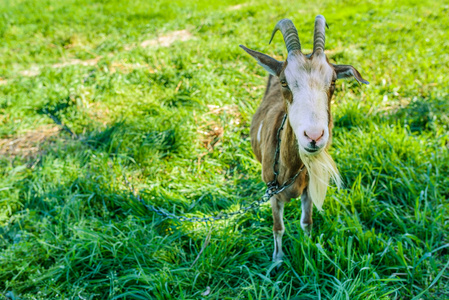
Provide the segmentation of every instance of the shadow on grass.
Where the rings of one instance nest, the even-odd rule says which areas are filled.
[[[147,211],[132,195],[131,191],[123,188],[123,181],[111,170],[118,165],[107,164],[115,161],[108,156],[117,138],[126,139],[123,135],[129,128],[123,123],[117,123],[100,132],[88,134],[88,140],[90,147],[78,140],[65,139],[59,142],[65,147],[47,151],[46,155],[49,161],[56,155],[61,159],[76,167],[76,171],[66,171],[55,177],[51,165],[46,165],[47,158],[42,158],[43,163],[36,173],[31,173],[22,181],[18,191],[23,206],[20,211],[15,211],[8,225],[0,228],[0,248],[3,252],[0,262],[0,290],[12,290],[24,293],[35,293],[37,289],[44,295],[62,293],[77,294],[87,291],[88,294],[99,292],[103,295],[110,295],[109,282],[112,276],[120,281],[122,292],[131,289],[135,295],[140,293],[138,287],[150,284],[158,284],[162,270],[168,266],[172,269],[179,266],[189,266],[197,255],[203,241],[203,235],[192,232],[192,227],[182,225],[170,220],[165,221],[156,215]],[[244,246],[229,235],[224,237],[226,245],[233,253],[250,247],[251,239],[247,239]],[[234,257],[216,255],[212,258],[216,264],[237,259]],[[55,292],[54,286],[65,286],[67,290]],[[88,280],[96,283],[88,287],[83,285]],[[173,208],[174,202],[167,203],[167,210]],[[251,258],[251,250],[241,255]],[[99,165],[96,158],[103,162]],[[156,196],[149,193],[148,197]]]
[[[74,211],[84,211],[92,213],[92,217],[109,218],[113,215],[126,216],[130,214],[142,217],[156,216],[153,212],[148,211],[132,195],[131,187],[127,187],[123,179],[125,172],[140,174],[131,184],[142,184],[142,177],[145,178],[147,188],[141,191],[148,204],[160,206],[171,212],[175,205],[180,213],[215,214],[222,210],[227,210],[243,198],[256,199],[263,182],[242,178],[237,180],[231,179],[233,184],[244,185],[245,189],[230,195],[220,186],[188,191],[185,195],[172,190],[170,185],[151,184],[151,176],[160,176],[157,171],[173,166],[178,155],[184,155],[188,148],[188,138],[184,129],[171,123],[166,126],[158,124],[152,126],[120,120],[100,130],[95,129],[82,135],[69,138],[61,132],[57,140],[43,145],[43,149],[35,162],[27,164],[34,169],[21,180],[15,183],[14,187],[18,192],[18,201],[22,205],[12,208],[12,215],[29,210],[44,216],[53,217],[59,207],[65,206],[71,197],[80,197],[87,200]],[[167,183],[173,182],[173,178],[167,177]],[[224,186],[229,190],[236,187]]]
[[[399,122],[403,125],[407,125],[412,132],[416,132],[431,131],[436,129],[439,124],[449,128],[449,102],[447,98],[439,97],[431,97],[427,98],[419,97],[413,97],[412,101],[404,107],[398,109],[389,114],[385,114],[382,118],[388,122]]]

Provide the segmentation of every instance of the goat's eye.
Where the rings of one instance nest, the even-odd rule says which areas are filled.
[[[332,85],[334,88],[336,81],[334,79],[331,83],[331,87]]]
[[[287,88],[288,88],[288,85],[286,81],[284,80],[282,80],[281,83],[282,87]]]

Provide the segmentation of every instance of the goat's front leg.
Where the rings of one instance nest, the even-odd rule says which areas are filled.
[[[283,217],[284,203],[278,199],[274,196],[270,198],[272,210],[273,218],[273,224],[274,244],[273,261],[277,261],[282,260],[283,255],[282,246],[282,238],[285,231],[284,223],[283,221]]]
[[[313,204],[312,200],[308,194],[307,189],[308,188],[305,188],[302,193],[301,197],[302,209],[301,219],[301,223],[300,223],[302,228],[305,233],[310,234],[312,227],[313,222],[312,218],[313,208]]]

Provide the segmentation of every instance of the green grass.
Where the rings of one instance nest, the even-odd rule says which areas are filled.
[[[240,1],[6,1],[0,2],[0,299],[414,299],[449,299],[449,104],[448,3],[432,1],[371,1],[357,4],[350,1],[257,1],[245,3]],[[199,216],[234,210],[259,198],[264,190],[259,165],[252,154],[249,137],[249,123],[263,95],[267,73],[238,47],[239,43],[281,59],[287,53],[280,34],[268,45],[271,30],[280,18],[290,17],[298,28],[303,47],[311,50],[314,15],[322,13],[330,25],[326,38],[328,57],[337,63],[354,65],[371,84],[360,88],[354,81],[339,81],[332,109],[335,123],[332,153],[345,181],[344,189],[330,188],[322,214],[315,212],[312,236],[304,236],[300,226],[300,199],[286,205],[285,265],[276,275],[270,258],[273,250],[271,210],[268,204],[241,217],[212,224],[175,222],[146,211],[130,192],[123,177],[127,177],[146,202],[180,215]],[[164,46],[140,47],[141,42],[155,39],[178,30],[189,30],[191,38]],[[78,135],[74,139],[47,116],[49,111]],[[211,293],[202,297],[208,286]]]

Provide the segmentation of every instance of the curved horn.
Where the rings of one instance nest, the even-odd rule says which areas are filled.
[[[287,19],[281,19],[276,25],[272,33],[272,35],[269,44],[272,40],[275,34],[278,30],[280,30],[283,36],[287,49],[289,53],[293,50],[297,50],[301,51],[301,46],[297,31],[294,25],[291,20]]]
[[[313,48],[313,53],[314,53],[320,50],[324,52],[325,42],[325,28],[327,25],[325,19],[322,15],[317,15],[315,19],[314,37]]]

